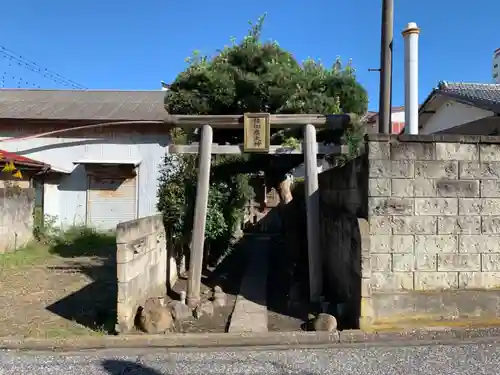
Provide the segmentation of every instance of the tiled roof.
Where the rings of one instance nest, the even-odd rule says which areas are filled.
[[[477,107],[497,113],[500,113],[500,84],[465,83],[463,82],[456,83],[443,81],[439,83],[438,87],[435,93],[440,94]]]
[[[126,121],[145,120],[150,121],[163,120],[167,114],[164,105],[165,91],[160,90],[152,91],[89,90],[42,90],[20,89],[0,89],[0,118],[13,119],[60,120],[91,120]]]
[[[40,168],[48,167],[48,165],[42,162],[29,158],[16,154],[16,153],[3,150],[0,149],[0,163],[10,162],[11,161],[17,166],[37,167]]]

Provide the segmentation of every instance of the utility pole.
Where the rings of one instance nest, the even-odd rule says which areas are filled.
[[[392,91],[392,62],[393,34],[394,12],[394,0],[382,0],[382,21],[381,32],[380,79],[379,115],[379,133],[390,134],[391,132],[391,113]]]

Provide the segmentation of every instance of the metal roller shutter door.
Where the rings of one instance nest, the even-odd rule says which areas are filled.
[[[117,225],[122,222],[136,219],[137,208],[136,199],[136,185],[137,181],[136,177],[126,179],[122,178],[104,178],[93,176],[89,176],[89,185],[87,197],[87,225],[91,226],[98,229],[107,229],[105,230],[115,229]]]

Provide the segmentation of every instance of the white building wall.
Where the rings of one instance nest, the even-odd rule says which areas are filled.
[[[404,126],[405,118],[405,114],[404,110],[399,110],[397,111],[392,111],[391,114],[391,132],[394,134],[398,134],[403,130]],[[377,116],[374,127],[378,131],[379,122],[378,116]]]
[[[447,129],[494,115],[495,113],[475,107],[449,100],[450,101],[441,106],[431,118],[427,122],[420,131],[421,134],[431,134],[440,132]]]
[[[68,225],[84,223],[86,219],[87,179],[84,167],[73,163],[82,160],[92,160],[96,162],[102,162],[109,161],[138,163],[138,217],[148,216],[157,213],[156,205],[157,201],[158,171],[165,154],[165,147],[169,141],[168,135],[164,134],[143,135],[139,134],[125,135],[110,133],[108,134],[85,138],[71,138],[47,137],[23,140],[0,142],[0,148],[49,164],[56,168],[72,173],[64,175],[58,184],[45,184],[44,206],[45,214],[58,217],[58,225]],[[23,130],[8,132],[4,130],[0,132],[0,139],[9,138],[23,134]]]

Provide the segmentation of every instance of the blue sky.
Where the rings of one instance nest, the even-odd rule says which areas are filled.
[[[33,61],[89,88],[104,89],[159,89],[160,80],[171,81],[185,66],[184,59],[195,49],[210,54],[228,42],[231,36],[239,38],[246,34],[249,20],[256,20],[264,11],[268,13],[263,38],[276,40],[299,59],[318,58],[330,65],[338,55],[345,60],[352,58],[360,81],[368,90],[370,97],[370,109],[377,110],[379,73],[366,71],[379,66],[381,0],[307,0],[257,0],[244,2],[224,0],[205,1],[197,0],[174,1],[142,0],[88,0],[84,1],[50,0],[19,0],[4,2],[0,16],[0,45],[8,48]],[[500,37],[498,33],[498,15],[500,11],[500,0],[480,0],[476,3],[457,0],[395,0],[395,19],[393,105],[403,105],[403,42],[401,31],[408,22],[417,22],[421,28],[420,51],[420,99],[424,100],[430,91],[440,80],[490,82],[492,54],[495,48],[500,47]],[[0,69],[5,87],[63,87],[0,56]]]

